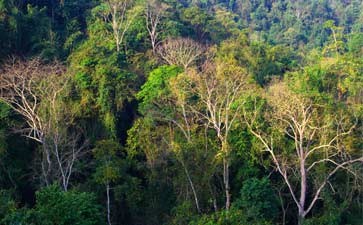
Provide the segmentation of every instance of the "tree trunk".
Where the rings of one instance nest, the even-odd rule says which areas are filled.
[[[226,201],[226,205],[225,203],[226,210],[229,210],[231,202],[230,184],[229,181],[229,162],[227,158],[226,157],[223,159],[224,173],[223,171],[224,181],[225,189]]]
[[[301,211],[299,208],[298,224],[299,225],[303,225],[305,217],[304,214],[304,210]]]
[[[51,166],[52,166],[50,157],[50,153],[46,145],[44,138],[42,138],[42,146],[43,154],[44,154],[41,162],[42,170],[44,181],[47,187],[48,186],[52,183],[51,182],[49,178],[49,175],[51,171]]]
[[[210,191],[213,201],[213,207],[215,212],[219,211],[218,210],[217,200],[215,194],[215,193],[210,184],[209,183]]]
[[[117,17],[117,7],[113,5],[112,10],[114,12],[110,13],[112,14],[112,28],[114,33],[114,37],[116,45],[116,48],[117,52],[120,52],[120,34],[118,20],[116,17]]]
[[[225,140],[225,138],[220,137],[221,142],[222,146],[223,160],[223,177],[225,189],[226,202],[225,205],[226,210],[229,210],[231,203],[230,183],[229,180],[229,157],[229,148],[228,144]]]
[[[184,168],[184,170],[186,174],[187,178],[192,190],[196,206],[198,213],[201,213],[201,210],[200,209],[198,197],[193,183],[190,176],[189,172],[186,167],[183,161],[181,159],[181,163]]]
[[[110,213],[111,215],[110,204],[110,187],[108,182],[106,186],[107,202],[107,217],[108,225],[111,225],[111,217]]]
[[[300,169],[301,181],[300,183],[301,187],[300,191],[299,208],[299,218],[299,225],[302,225],[305,215],[305,203],[306,199],[307,183],[307,177],[305,165],[305,160],[303,159],[301,159],[300,164]]]
[[[279,194],[279,198],[281,206],[282,212],[282,225],[286,225],[286,213],[288,206],[288,204],[285,209],[284,205],[283,196],[282,197],[281,188],[278,192]]]

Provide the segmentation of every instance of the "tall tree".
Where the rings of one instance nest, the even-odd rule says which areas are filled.
[[[159,29],[162,21],[162,19],[166,16],[167,10],[171,7],[165,3],[160,1],[161,0],[152,0],[150,1],[146,1],[145,17],[146,21],[146,28],[148,32],[152,46],[152,49],[154,53],[155,53],[158,43],[159,45],[160,33],[163,31]]]
[[[183,156],[181,148],[182,148],[178,140],[182,139],[187,145],[191,145],[193,141],[193,132],[192,134],[194,119],[195,119],[192,114],[186,111],[184,99],[175,91],[175,86],[178,82],[173,82],[173,78],[177,76],[182,71],[179,67],[173,66],[163,66],[152,71],[147,82],[142,86],[142,90],[138,93],[137,97],[142,100],[141,109],[145,116],[151,118],[163,124],[159,128],[163,127],[167,132],[169,137],[163,137],[163,142],[167,142],[167,148],[175,154],[176,158],[180,163],[184,172],[193,194],[194,201],[198,212],[201,212],[200,202],[196,188],[195,182],[193,181],[190,170],[187,165]],[[159,110],[162,108],[160,107],[167,108],[167,110]],[[165,135],[160,129],[160,135]],[[182,133],[182,135],[177,135],[178,131]]]
[[[38,58],[25,61],[15,58],[5,63],[0,73],[0,99],[7,103],[13,110],[22,116],[26,124],[25,126],[16,130],[26,137],[35,141],[41,144],[41,168],[43,181],[48,185],[55,181],[60,181],[64,190],[68,189],[70,178],[74,171],[74,164],[83,153],[87,145],[87,141],[83,138],[82,132],[73,125],[72,109],[67,110],[62,99],[66,93],[66,89],[69,77],[65,74],[65,69],[63,65],[58,62],[48,64],[44,63]]]
[[[271,86],[266,94],[267,101],[270,107],[267,110],[264,118],[271,124],[272,132],[267,132],[268,128],[258,123],[261,104],[256,104],[252,113],[244,112],[245,121],[251,132],[260,142],[264,151],[268,152],[276,169],[282,177],[298,209],[299,224],[302,224],[305,218],[321,197],[322,190],[328,184],[330,179],[341,169],[356,175],[350,167],[353,163],[359,162],[363,163],[363,157],[358,155],[350,154],[344,145],[344,139],[353,132],[357,124],[353,122],[346,111],[336,111],[336,117],[325,110],[330,106],[315,101],[307,96],[291,91],[285,83],[278,83]],[[293,145],[292,149],[280,142],[285,134]],[[295,190],[294,177],[300,185],[300,191]],[[319,169],[325,166],[324,172],[320,174]],[[309,180],[313,180],[313,184],[310,184]]]
[[[116,46],[117,53],[121,51],[121,45],[124,41],[124,37],[130,26],[133,22],[135,18],[138,14],[139,9],[136,7],[134,7],[134,0],[104,0],[107,6],[105,10],[103,11],[102,16],[106,22],[111,23],[113,35]]]
[[[215,131],[220,144],[220,150],[219,155],[223,160],[223,177],[225,192],[225,206],[227,210],[231,207],[230,177],[230,154],[231,150],[229,142],[229,137],[231,130],[236,123],[236,119],[241,109],[241,105],[236,105],[237,102],[241,100],[245,92],[250,88],[248,82],[249,77],[247,72],[244,68],[237,66],[233,60],[229,61],[215,61],[217,62],[206,61],[201,72],[191,69],[186,71],[183,76],[179,76],[179,91],[184,95],[187,100],[186,106],[188,110],[196,115],[203,122],[204,126]],[[193,100],[197,97],[197,101]]]
[[[111,192],[110,194],[111,188],[111,184],[116,181],[119,177],[118,160],[118,156],[120,148],[119,144],[112,140],[104,140],[96,143],[96,147],[92,150],[97,161],[99,161],[99,166],[96,173],[96,181],[106,186],[107,206],[107,220],[109,225],[112,225],[111,218]]]

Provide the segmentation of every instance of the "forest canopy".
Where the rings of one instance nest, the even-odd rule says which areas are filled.
[[[0,224],[55,225],[241,225],[338,225],[343,224],[360,225],[363,219],[363,2],[358,0],[74,0],[0,0]]]

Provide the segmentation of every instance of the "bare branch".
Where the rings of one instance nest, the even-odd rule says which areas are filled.
[[[189,38],[179,38],[173,39],[169,38],[162,43],[157,49],[157,52],[161,58],[167,62],[168,64],[173,65],[181,66],[185,69],[189,67],[193,63],[204,53],[205,49],[202,45],[196,42]]]

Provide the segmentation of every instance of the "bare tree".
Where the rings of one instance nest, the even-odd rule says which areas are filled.
[[[43,63],[39,58],[25,61],[14,58],[4,64],[0,72],[0,99],[12,107],[12,109],[23,117],[25,122],[25,127],[19,128],[16,131],[33,140],[41,144],[41,168],[43,180],[47,186],[52,182],[57,180],[61,183],[64,190],[67,190],[70,178],[73,171],[75,162],[85,149],[86,143],[81,134],[70,132],[68,128],[72,125],[72,117],[61,100],[62,96],[65,92],[69,77],[65,75],[65,67],[58,62],[47,64]]]
[[[105,0],[108,8],[104,13],[103,16],[106,22],[110,22],[112,27],[113,35],[115,41],[117,52],[121,51],[121,44],[123,43],[124,37],[130,26],[138,14],[137,8],[133,8],[133,0]]]
[[[155,53],[156,52],[156,48],[159,43],[159,36],[161,31],[158,28],[161,22],[161,21],[165,16],[167,11],[170,7],[166,4],[157,0],[151,0],[146,2],[145,16],[146,22],[146,27],[149,34],[150,39],[152,46],[153,52]]]
[[[206,127],[214,130],[220,143],[220,151],[218,156],[223,159],[223,177],[225,189],[226,201],[225,205],[226,209],[230,208],[231,201],[230,184],[229,172],[230,162],[230,153],[231,149],[228,140],[230,132],[235,124],[237,115],[240,113],[241,105],[236,105],[246,91],[248,86],[248,74],[244,69],[232,63],[224,62],[217,62],[217,63],[206,61],[201,72],[190,69],[182,76],[180,76],[179,91],[183,92],[186,97],[191,96],[198,96],[198,102],[192,101],[187,102],[186,106],[189,111],[195,114],[198,118]]]
[[[266,97],[270,108],[264,117],[281,135],[285,135],[293,141],[294,145],[294,153],[287,153],[283,149],[279,149],[278,138],[271,133],[267,133],[266,129],[262,129],[256,122],[259,115],[258,103],[252,113],[244,112],[245,121],[251,132],[261,143],[265,151],[269,153],[277,170],[281,175],[298,209],[299,224],[302,224],[304,219],[321,197],[321,192],[325,186],[329,183],[329,179],[340,169],[344,169],[354,175],[356,175],[349,166],[356,162],[363,162],[363,157],[353,157],[344,150],[344,146],[341,140],[352,132],[356,125],[349,123],[349,119],[344,115],[336,113],[336,118],[324,118],[323,106],[314,103],[310,98],[294,93],[288,89],[287,85],[283,83],[278,83],[270,87]],[[314,170],[316,166],[324,164],[329,169],[322,175],[318,171]],[[299,191],[295,190],[293,180],[294,178],[298,180],[300,187]],[[314,185],[309,185],[308,179],[314,180]],[[314,179],[317,174],[324,177],[320,179]],[[311,192],[311,198],[308,196]],[[309,203],[307,201],[311,199]]]
[[[16,58],[13,58],[4,64],[0,72],[0,99],[7,103],[18,113],[24,117],[28,126],[21,131],[25,134],[24,135],[40,143],[43,143],[45,137],[44,132],[44,127],[42,119],[38,113],[40,106],[40,94],[36,93],[39,83],[44,79],[51,75],[56,76],[60,76],[64,73],[65,69],[61,64],[57,63],[44,65],[39,58],[27,61],[23,61]],[[57,95],[63,88],[61,86],[59,90],[52,90],[54,91],[53,95]]]
[[[165,40],[163,44],[162,44],[157,48],[157,52],[163,60],[165,60],[168,64],[173,65],[181,66],[185,69],[189,67],[193,63],[204,53],[205,49],[202,45],[189,38],[178,38],[174,39],[168,38],[170,39]]]
[[[53,168],[51,168],[53,174],[48,174],[48,179],[57,181],[61,184],[63,189],[67,191],[70,183],[70,179],[75,170],[74,165],[83,155],[87,153],[87,149],[89,146],[88,140],[84,138],[81,130],[74,128],[69,128],[57,127],[49,136],[49,141],[45,143],[45,148],[48,149],[51,154],[51,159],[56,166]],[[74,129],[74,132],[69,130]]]

